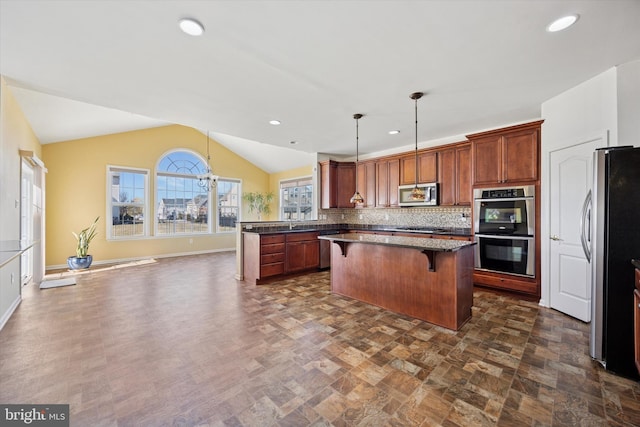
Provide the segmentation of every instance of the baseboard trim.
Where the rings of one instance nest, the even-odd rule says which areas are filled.
[[[2,330],[22,300],[20,295],[18,295],[11,305],[7,310],[2,316],[0,319],[0,331]]]

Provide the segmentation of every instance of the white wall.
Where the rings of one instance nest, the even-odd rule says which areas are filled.
[[[549,278],[549,197],[550,191],[549,172],[549,162],[550,152],[577,144],[583,141],[608,133],[609,137],[609,145],[618,146],[617,78],[617,68],[611,68],[603,73],[543,103],[541,111],[544,122],[542,127],[541,150],[542,155],[541,168],[541,293],[540,305],[549,306],[550,283]]]
[[[617,68],[618,124],[618,137],[619,145],[627,145],[640,146],[640,60],[636,60],[622,65]]]

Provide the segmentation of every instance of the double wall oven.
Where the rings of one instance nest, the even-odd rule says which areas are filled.
[[[484,270],[533,277],[535,276],[535,186],[528,186],[491,188],[474,189],[474,232],[477,245],[475,259],[475,268]]]

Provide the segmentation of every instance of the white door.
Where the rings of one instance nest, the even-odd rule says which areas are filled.
[[[606,136],[600,136],[573,146],[550,152],[550,228],[549,232],[550,240],[550,307],[586,322],[590,322],[591,312],[591,273],[590,264],[585,254],[581,238],[583,229],[580,225],[589,221],[589,206],[584,204],[592,185],[592,166],[594,149],[607,146]]]

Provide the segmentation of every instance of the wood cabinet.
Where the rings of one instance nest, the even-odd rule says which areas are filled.
[[[384,158],[376,162],[376,206],[381,207],[398,207],[398,189],[400,177],[400,160],[397,158]]]
[[[346,208],[355,206],[349,201],[355,192],[356,182],[356,172],[355,163],[351,162],[338,162],[331,160],[319,162],[320,166],[321,177],[320,181],[321,187],[321,209],[338,208]]]
[[[498,289],[526,294],[537,297],[540,297],[540,290],[539,281],[534,278],[519,277],[514,275],[483,271],[479,270],[475,270],[473,276],[474,284]]]
[[[292,273],[310,269],[318,268],[320,264],[320,243],[318,239],[319,232],[302,232],[298,233],[290,233],[286,234],[286,254],[285,273]]]
[[[243,232],[243,268],[244,280],[249,283],[256,284],[264,283],[281,276],[319,268],[320,264],[320,242],[318,238],[319,232],[296,232],[273,234],[264,234],[248,232]]]
[[[634,357],[636,368],[640,374],[640,269],[635,269],[635,278],[634,301]]]
[[[364,199],[364,204],[356,207],[376,207],[376,164],[374,160],[369,160],[371,161],[359,162],[357,166],[357,189]]]
[[[466,136],[471,141],[473,170],[473,184],[482,186],[508,183],[537,181],[539,176],[540,128],[542,121],[530,123]]]
[[[437,151],[439,194],[439,204],[442,206],[470,206],[472,197],[471,184],[471,144],[461,144]]]
[[[437,181],[437,155],[435,151],[428,151],[426,152],[418,152],[418,164],[417,177],[418,183],[429,183]],[[400,185],[404,185],[415,184],[416,180],[416,163],[415,152],[410,155],[406,155],[400,158]]]
[[[243,233],[243,268],[245,281],[255,284],[267,278],[284,274],[285,250],[285,236],[281,234],[262,235],[257,233]]]

